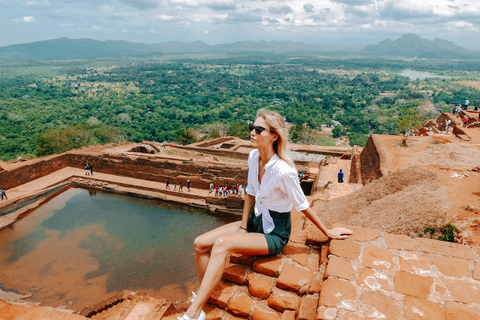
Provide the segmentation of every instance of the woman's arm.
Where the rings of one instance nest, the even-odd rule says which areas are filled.
[[[311,208],[312,207],[309,207],[301,212],[307,216],[307,218],[315,224],[322,232],[330,238],[335,239],[347,239],[349,235],[353,234],[353,231],[349,229],[343,228],[341,228],[327,229],[319,217],[314,212]]]
[[[244,210],[243,208],[242,220],[240,225],[240,229],[246,231],[247,223],[252,210],[255,203],[255,197],[247,193],[245,197]]]

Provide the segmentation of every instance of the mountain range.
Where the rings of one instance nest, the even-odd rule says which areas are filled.
[[[62,38],[0,47],[0,60],[57,60],[80,59],[126,56],[137,56],[183,54],[237,54],[260,53],[295,54],[313,54],[366,56],[435,58],[444,59],[480,58],[480,52],[468,50],[452,42],[436,38],[432,41],[413,34],[407,34],[395,40],[385,40],[373,45],[361,46],[348,46],[321,44],[311,44],[289,41],[242,41],[225,44],[209,45],[201,41],[196,41],[188,43],[173,41],[151,44],[138,43],[125,41],[101,41],[90,39],[76,39]]]

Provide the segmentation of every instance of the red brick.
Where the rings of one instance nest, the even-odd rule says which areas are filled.
[[[430,301],[419,299],[413,297],[405,296],[404,300],[405,314],[405,318],[411,320],[445,320],[445,311],[441,305]]]
[[[249,286],[249,290],[250,294],[256,297],[261,299],[265,299],[269,297],[272,289],[275,283],[275,279],[261,274],[254,273],[250,273],[247,277],[247,281]]]
[[[472,250],[470,247],[463,245],[444,241],[436,240],[421,238],[416,238],[415,240],[420,251],[431,253],[435,253],[441,255],[449,257],[453,257],[470,260],[474,260],[474,255]]]
[[[275,288],[274,287],[273,291],[268,300],[268,305],[272,308],[281,312],[283,312],[286,310],[297,310],[299,304],[300,298],[296,294],[286,291]]]
[[[287,310],[285,311],[284,311],[282,315],[281,320],[295,320],[295,313],[296,315],[295,311],[291,310]]]
[[[277,311],[271,308],[266,305],[265,306],[261,305],[263,306],[257,306],[254,311],[252,316],[252,320],[280,320],[281,318],[281,314]]]
[[[432,259],[433,263],[442,274],[446,276],[452,277],[461,278],[466,275],[469,269],[469,264],[466,260],[462,260],[458,259],[439,256],[437,256]]]
[[[480,310],[471,308],[463,304],[449,301],[445,301],[446,320],[480,320]]]
[[[357,284],[362,287],[368,288],[373,291],[381,290],[386,292],[390,291],[388,277],[379,271],[368,268],[362,268],[358,270],[358,277]]]
[[[297,320],[314,320],[315,318],[316,312],[317,310],[318,298],[317,298],[313,296],[305,296],[301,298],[300,305],[298,312]]]
[[[291,230],[290,241],[297,243],[304,244],[305,244],[307,235],[306,236],[306,231],[298,229],[293,229]]]
[[[334,276],[340,278],[348,280],[353,280],[354,278],[354,270],[351,264],[348,260],[334,256],[333,256],[329,259],[326,271],[326,277]]]
[[[412,238],[409,237],[405,235],[393,234],[384,233],[384,238],[388,248],[391,249],[403,250],[414,251],[416,250],[415,243]]]
[[[478,280],[480,280],[480,261],[476,261],[476,265],[473,275],[473,279]]]
[[[329,248],[329,246],[327,245],[323,245],[321,246],[320,259],[320,264],[322,264],[326,261],[328,260]]]
[[[396,302],[394,299],[373,293],[367,292],[362,294],[361,298],[363,313],[369,318],[390,320],[395,320],[400,319],[399,312]]]
[[[320,298],[319,302],[321,306],[336,307],[340,307],[345,308],[351,310],[355,310],[356,308],[357,290],[351,283],[341,279],[329,278],[323,282],[322,288],[320,294]]]
[[[256,272],[267,275],[267,276],[278,277],[280,268],[283,262],[281,258],[278,256],[259,256],[261,257],[257,257],[253,264],[252,269]]]
[[[368,267],[376,269],[386,270],[390,270],[394,267],[393,254],[391,251],[386,249],[367,246],[369,247],[365,247],[363,257],[362,265]]]
[[[286,264],[277,280],[276,286],[289,291],[298,292],[304,292],[305,287],[311,282],[314,276],[313,272],[308,269],[299,267],[291,264]]]
[[[396,292],[423,299],[427,299],[429,297],[434,280],[430,277],[424,277],[406,272],[400,271],[395,274],[394,283]]]
[[[305,266],[311,270],[313,271],[317,271],[319,267],[320,263],[320,250],[316,248],[309,248],[309,252],[307,258],[307,260]]]
[[[304,266],[306,265],[307,258],[309,249],[307,245],[295,243],[290,241],[284,249],[282,253],[290,257],[295,261]]]
[[[221,320],[225,318],[225,316],[224,316],[226,312],[224,309],[216,308],[207,308],[208,304],[206,305],[205,305],[203,309],[206,313],[209,320]]]
[[[445,278],[444,282],[447,287],[452,295],[455,301],[466,303],[480,303],[480,282],[476,281],[468,282],[470,281],[450,280],[446,280]]]
[[[307,235],[306,242],[307,244],[312,245],[319,246],[329,241],[330,240],[328,236],[318,229],[318,227],[314,225],[311,221],[307,220],[306,223],[306,227],[303,229],[305,230]]]
[[[230,264],[224,271],[223,276],[224,279],[241,285],[245,282],[245,280],[247,272],[247,267],[243,265],[234,264]]]
[[[227,310],[227,311],[239,316],[249,316],[252,310],[254,305],[254,301],[249,296],[246,292],[240,292],[242,293],[237,293],[231,300],[228,305]]]
[[[334,307],[328,307],[322,306],[318,308],[317,313],[315,320],[333,320],[337,317],[338,309]]]
[[[431,267],[430,257],[426,255],[419,253],[403,252],[399,254],[400,271],[405,271],[415,273],[420,273],[430,271]]]
[[[251,267],[253,263],[255,256],[238,254],[231,254],[230,257],[230,262],[233,263],[245,265]]]
[[[359,316],[355,314],[347,313],[345,316],[345,320],[365,320],[366,318]]]
[[[238,288],[238,286],[230,284],[226,282],[222,281],[221,280],[210,296],[208,300],[209,303],[216,305],[221,308],[225,308],[227,306],[228,302],[230,299],[235,293]]]
[[[351,241],[345,240],[332,240],[330,243],[329,249],[331,254],[348,259],[353,260],[354,260],[358,259],[361,250],[361,246],[359,243]]]
[[[315,273],[313,278],[308,287],[306,291],[307,294],[312,294],[319,293],[321,289],[321,285],[322,285],[325,273],[325,266],[321,266],[319,270]]]
[[[380,235],[380,231],[375,229],[362,228],[362,227],[346,225],[344,224],[334,223],[332,227],[335,228],[340,227],[349,229],[353,231],[353,235],[349,235],[348,237],[350,240],[364,242],[371,241],[379,237]]]

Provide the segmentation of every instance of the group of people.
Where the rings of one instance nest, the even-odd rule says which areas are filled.
[[[242,196],[242,193],[246,193],[247,186],[242,186],[241,184],[235,183],[233,185],[229,184],[228,183],[222,186],[216,186],[215,187],[213,183],[210,183],[209,192],[212,193],[215,189],[215,197],[220,197],[224,196],[225,197],[231,194]]]
[[[8,200],[8,199],[5,188],[3,186],[1,189],[0,187],[0,193],[1,199],[3,202],[4,198]]]
[[[191,189],[192,185],[190,180],[187,180],[187,191],[191,191]],[[183,192],[183,185],[180,181],[178,188],[178,192]],[[166,189],[170,189],[170,183],[169,178],[167,178],[166,183]],[[174,182],[174,187],[173,191],[177,191],[177,184],[178,183]]]

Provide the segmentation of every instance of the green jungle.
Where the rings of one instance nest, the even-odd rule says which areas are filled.
[[[295,143],[335,144],[335,140],[317,136],[318,131],[325,125],[333,128],[333,138],[347,137],[350,145],[364,146],[370,134],[399,134],[404,128],[398,127],[403,114],[414,112],[422,119],[428,119],[450,110],[452,103],[459,103],[466,96],[474,106],[480,102],[480,65],[477,60],[400,59],[308,56],[280,54],[244,54],[240,55],[214,54],[193,55],[103,58],[82,60],[13,62],[0,61],[0,160],[7,161],[20,157],[29,158],[57,153],[88,145],[128,141],[139,142],[143,140],[176,142],[186,144],[202,139],[230,135],[248,139],[247,120],[254,120],[256,112],[261,107],[279,111],[291,125],[290,138]],[[428,72],[436,76],[422,80],[413,80],[400,74],[405,70]]]

